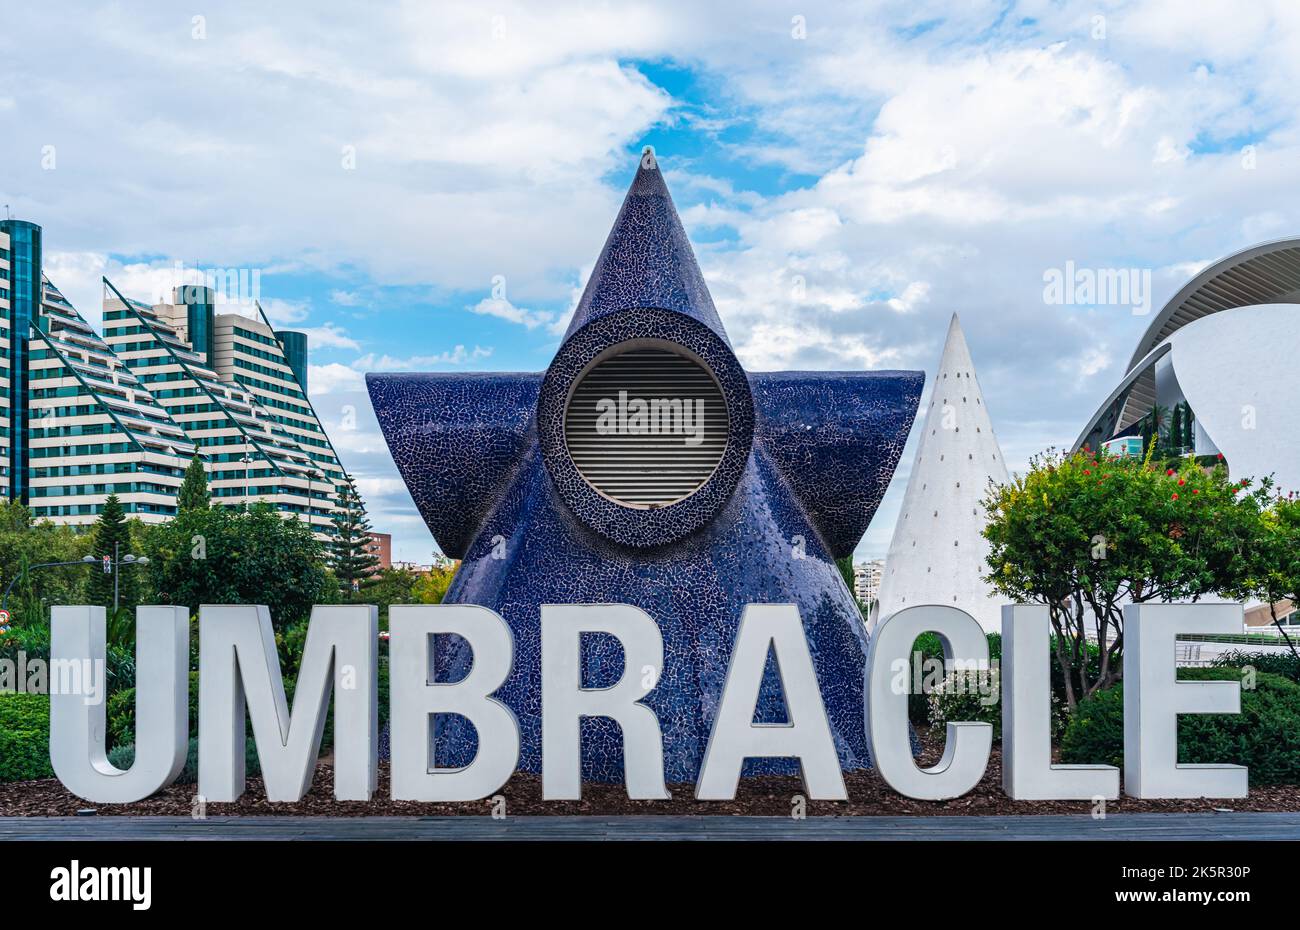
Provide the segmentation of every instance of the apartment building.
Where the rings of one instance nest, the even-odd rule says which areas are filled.
[[[42,229],[34,224],[8,218],[0,223],[0,495],[28,504],[36,518],[74,525],[94,523],[108,494],[116,492],[128,513],[152,523],[171,518],[184,469],[197,450],[208,471],[214,503],[231,507],[267,501],[284,515],[304,518],[321,539],[330,535],[338,485],[345,480],[344,471],[306,392],[307,338],[302,332],[274,330],[255,302],[248,315],[221,312],[213,290],[192,284],[174,289],[170,302],[151,304],[127,297],[105,278],[102,338],[42,272]]]
[[[234,330],[252,329],[254,322],[241,316],[242,326],[229,323],[218,333],[214,294],[208,288],[193,286],[176,287],[171,302],[152,305],[127,297],[106,279],[104,298],[104,339],[176,421],[205,458],[214,503],[236,507],[258,501],[270,502],[281,513],[303,517],[322,538],[330,532],[337,485],[343,481],[343,471],[326,438],[324,450],[299,442],[298,436],[312,432],[307,426],[289,427],[285,409],[264,403],[262,398],[311,411],[310,423],[322,438],[325,434],[296,380],[282,382],[282,394],[265,387],[258,394],[236,375],[234,360],[249,353]],[[212,365],[212,358],[224,358],[225,376]],[[262,372],[254,370],[254,380],[263,381]],[[271,356],[269,347],[257,350]]]

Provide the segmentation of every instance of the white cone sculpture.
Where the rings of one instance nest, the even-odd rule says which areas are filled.
[[[974,616],[986,631],[999,633],[1001,600],[981,578],[989,571],[985,560],[990,546],[981,534],[987,520],[982,503],[991,482],[1002,484],[1008,480],[1008,473],[985,406],[962,329],[954,313],[937,373],[932,383],[931,400],[884,569],[876,608],[872,613],[872,626],[901,609],[922,604],[945,604],[958,607]]]

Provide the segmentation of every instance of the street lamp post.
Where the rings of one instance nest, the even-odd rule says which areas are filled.
[[[246,451],[240,460],[244,465],[245,474],[244,477],[244,487],[243,506],[246,511],[248,509],[249,487],[249,476],[252,459]]]
[[[0,609],[7,609],[7,601],[13,587],[20,578],[36,569],[48,567],[96,564],[98,560],[94,555],[88,555],[79,560],[38,563],[18,572],[5,588],[3,597],[0,601]]]
[[[150,561],[148,557],[128,554],[119,558],[120,544],[114,544],[114,556],[109,566],[114,574],[114,600],[113,607],[115,614],[120,605],[120,593],[119,574],[123,567],[149,565]],[[6,587],[3,596],[0,600],[0,609],[7,610],[8,599],[15,584],[25,575],[36,569],[48,567],[81,565],[86,566],[98,564],[101,560],[92,555],[88,555],[79,560],[39,563],[30,566],[16,574]]]
[[[122,567],[149,565],[150,560],[145,556],[136,556],[129,553],[119,559],[120,544],[115,542],[113,567],[114,579],[114,614],[119,608],[119,590],[120,572]]]
[[[315,515],[314,510],[314,480],[320,475],[315,469],[309,469],[306,474],[308,484],[307,505],[308,525],[312,527],[312,519]]]

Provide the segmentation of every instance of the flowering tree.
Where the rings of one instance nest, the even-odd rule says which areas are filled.
[[[1177,469],[1157,467],[1148,459],[1092,453],[1086,449],[1069,455],[1050,451],[1033,459],[1028,473],[990,491],[985,501],[988,520],[984,534],[991,544],[988,581],[997,592],[1016,602],[1046,604],[1054,631],[1056,658],[1064,675],[1069,706],[1122,678],[1123,605],[1151,601],[1195,600],[1209,594],[1234,590],[1249,573],[1251,541],[1258,537],[1269,495],[1268,482],[1252,493],[1250,481],[1231,482],[1222,462],[1207,470],[1187,459]],[[1099,652],[1098,661],[1089,662],[1088,641],[1091,633]]]
[[[1257,598],[1268,605],[1272,621],[1293,654],[1300,660],[1300,649],[1281,623],[1277,604],[1289,599],[1293,605],[1300,606],[1300,500],[1291,493],[1285,496],[1278,495],[1261,515],[1260,528],[1250,541],[1245,553],[1245,569],[1237,576],[1237,583],[1225,592],[1235,599]]]

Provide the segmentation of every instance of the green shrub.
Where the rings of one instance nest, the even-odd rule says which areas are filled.
[[[1220,655],[1212,662],[1214,667],[1226,667],[1237,668],[1252,667],[1259,672],[1268,672],[1284,676],[1294,682],[1300,683],[1300,659],[1288,652],[1246,652],[1242,650],[1234,650]]]
[[[135,753],[133,744],[118,744],[108,750],[106,754],[108,762],[115,767],[124,771],[130,769],[134,762]]]
[[[108,743],[110,747],[132,745],[135,737],[135,715],[136,693],[134,687],[112,695],[107,702],[106,714],[107,718]],[[198,730],[199,687],[199,672],[189,672],[189,734],[195,734]],[[331,695],[321,745],[323,753],[332,748],[334,699]],[[386,662],[380,680],[381,682],[383,703],[380,709],[381,724],[386,721],[387,687]],[[284,683],[287,705],[292,713],[296,683],[295,678],[287,678]]]
[[[390,689],[389,660],[386,647],[382,651],[378,661],[377,684],[378,716],[378,724],[381,731],[387,724],[389,719]]]
[[[927,725],[941,732],[946,723],[952,721],[986,722],[993,725],[995,742],[1001,738],[1001,726],[1000,676],[996,669],[1001,660],[1001,634],[991,633],[987,635],[990,663],[994,664],[992,671],[966,674],[956,673],[947,675],[940,689],[922,693],[913,685],[909,698],[909,717],[914,725]],[[923,655],[922,663],[930,659],[943,660],[943,654],[939,636],[928,633],[918,639],[914,649]],[[908,670],[915,671],[915,664]]]
[[[28,625],[13,625],[7,634],[0,638],[0,658],[9,659],[17,663],[20,653],[24,655],[30,669],[33,660],[39,659],[45,662],[48,670],[50,657],[50,632],[48,623],[41,622]],[[133,686],[135,678],[135,653],[133,644],[127,645],[110,643],[106,646],[105,659],[105,682],[109,695],[121,688]]]
[[[53,777],[49,756],[49,698],[45,695],[20,692],[1,692],[0,697],[0,782],[22,781]]]
[[[112,694],[107,702],[106,708],[108,743],[109,747],[130,745],[135,741],[136,688],[132,687]],[[189,672],[189,718],[188,733],[197,733],[199,694],[199,676],[197,672]]]
[[[296,680],[301,665],[309,624],[307,620],[289,625],[275,634],[275,640],[283,677],[287,680]]]
[[[1179,764],[1229,763],[1249,766],[1251,784],[1300,784],[1300,684],[1275,673],[1260,672],[1255,675],[1255,688],[1241,690],[1241,714],[1180,715],[1178,719],[1178,760]],[[1119,684],[1082,702],[1061,740],[1061,758],[1064,763],[1123,765],[1123,685]],[[1206,680],[1241,681],[1241,670],[1229,668],[1179,669],[1179,680]]]
[[[1068,764],[1106,764],[1123,767],[1123,709],[1122,684],[1098,692],[1081,702],[1068,721],[1060,740],[1061,760]]]
[[[999,743],[1001,739],[1001,692],[1000,671],[995,668],[984,671],[966,673],[956,672],[946,678],[942,688],[929,694],[929,726],[941,732],[948,722],[986,722],[993,726],[993,740]]]
[[[913,671],[916,667],[916,660],[910,655],[908,673],[910,683],[908,704],[909,708],[909,719],[913,726],[926,726],[929,721],[929,696],[920,689],[912,679]],[[913,646],[913,653],[921,653],[920,664],[923,670],[927,660],[934,659],[943,660],[941,640],[936,634],[928,632],[917,638]]]
[[[198,776],[198,738],[191,738],[188,745],[186,764],[175,783],[180,784],[197,784]],[[119,769],[125,770],[130,768],[134,761],[135,753],[133,744],[125,744],[108,751],[108,761]],[[251,737],[246,740],[246,775],[251,776],[260,776],[260,761],[254,741]]]

